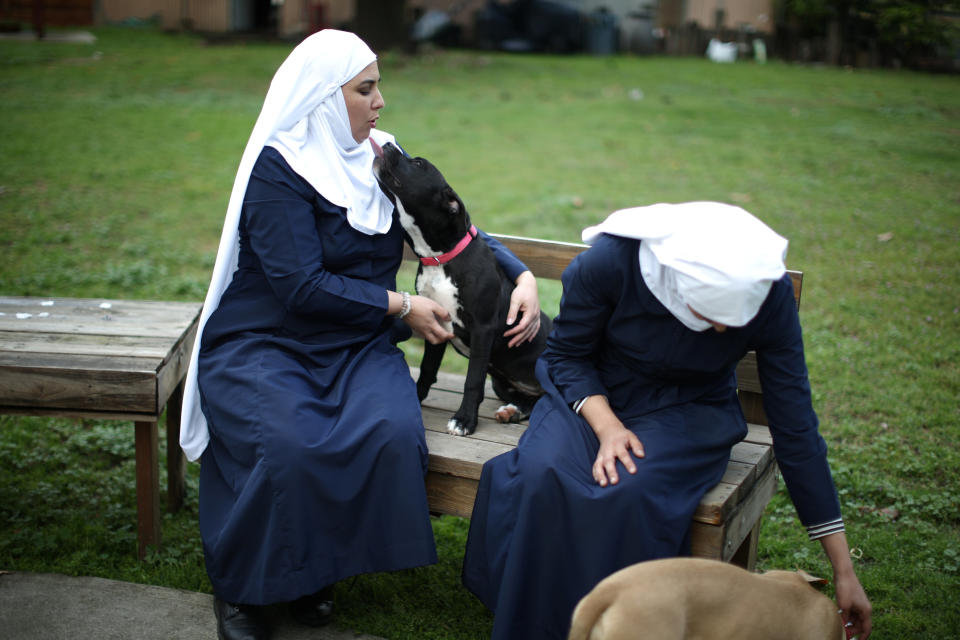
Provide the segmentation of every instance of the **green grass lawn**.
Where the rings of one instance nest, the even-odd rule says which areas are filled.
[[[791,241],[787,266],[806,272],[801,312],[816,407],[828,445],[859,575],[876,608],[876,639],[953,638],[960,623],[960,287],[960,77],[749,63],[715,65],[701,59],[525,56],[451,51],[408,57],[388,53],[380,58],[386,104],[381,122],[411,153],[433,159],[467,204],[477,225],[488,231],[571,241],[614,209],[662,201],[721,200],[746,207]],[[98,30],[96,45],[0,41],[0,294],[202,301],[236,167],[273,72],[291,47],[278,44],[207,46],[201,40],[138,29]],[[196,465],[190,467],[188,508],[163,521],[164,546],[137,562],[132,424],[2,416],[0,420],[0,569],[82,574],[208,591],[196,523]],[[346,581],[339,587],[339,625],[390,638],[480,639],[489,636],[491,615],[458,584],[467,521],[446,516],[434,522],[441,560],[437,566]],[[803,568],[813,574],[830,575],[818,543],[809,543],[782,488],[765,514],[760,551],[760,568]],[[557,311],[558,286],[544,281],[541,294],[548,314]]]

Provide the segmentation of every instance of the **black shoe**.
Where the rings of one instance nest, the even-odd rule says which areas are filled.
[[[289,604],[289,610],[292,617],[298,622],[307,626],[318,627],[327,624],[333,618],[334,594],[333,585],[329,585],[315,594],[305,596]]]
[[[217,632],[219,640],[269,640],[270,630],[263,607],[230,603],[214,597],[214,609],[217,620]]]

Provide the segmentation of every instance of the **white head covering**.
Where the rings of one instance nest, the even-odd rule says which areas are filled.
[[[388,232],[391,226],[393,206],[379,188],[372,170],[374,154],[371,144],[355,142],[341,87],[377,58],[361,39],[352,33],[325,29],[308,37],[293,50],[275,73],[263,105],[240,162],[227,210],[215,265],[202,312],[185,383],[181,423],[180,443],[189,460],[198,460],[209,440],[207,425],[201,409],[197,384],[197,360],[202,332],[209,317],[216,308],[237,267],[239,248],[239,222],[242,204],[252,169],[264,146],[275,147],[292,168],[333,204],[346,208],[348,221],[353,228],[370,235]],[[392,135],[374,129],[370,135],[381,145],[394,140]]]
[[[676,204],[658,204],[615,211],[602,223],[583,230],[583,242],[591,244],[603,233],[642,240],[639,256],[642,277],[654,296],[679,320],[691,330],[703,332],[712,325],[695,316],[690,308],[712,321],[733,327],[744,326],[757,314],[773,283],[785,274],[784,261],[788,242],[748,212],[739,207],[715,202],[692,202]]]

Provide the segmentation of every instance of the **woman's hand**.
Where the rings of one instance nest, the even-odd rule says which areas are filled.
[[[860,640],[865,640],[870,636],[872,628],[872,607],[855,573],[845,533],[839,532],[819,539],[833,567],[836,599],[848,638],[856,636]]]
[[[413,331],[413,332],[432,344],[440,344],[453,338],[454,334],[447,329],[451,320],[450,314],[438,303],[424,296],[414,295],[410,298],[411,310],[403,319]]]
[[[856,636],[859,640],[866,640],[870,635],[872,628],[872,607],[856,575],[852,573],[844,575],[835,575],[835,583],[836,599],[848,638]]]
[[[633,432],[626,428],[613,411],[604,395],[594,395],[587,398],[580,407],[580,414],[588,423],[597,435],[600,445],[592,470],[593,477],[601,487],[618,484],[617,462],[619,461],[630,474],[636,473],[637,469],[633,456],[641,459],[645,455],[641,441]]]
[[[620,481],[617,471],[617,460],[621,463],[628,473],[635,474],[637,470],[636,464],[631,453],[641,459],[644,455],[642,443],[632,431],[621,425],[618,429],[610,428],[600,439],[600,447],[592,469],[594,478],[602,488],[609,484],[614,485]]]
[[[538,333],[540,325],[540,306],[535,276],[529,271],[525,271],[517,277],[514,290],[512,294],[507,319],[507,325],[512,325],[521,311],[522,316],[518,324],[505,332],[504,336],[509,338],[508,347],[514,347],[526,342],[532,341]]]

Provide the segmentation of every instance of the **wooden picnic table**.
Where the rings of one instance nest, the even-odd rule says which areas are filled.
[[[135,436],[138,553],[142,559],[148,546],[160,543],[160,513],[158,421],[167,406],[167,486],[168,508],[174,512],[183,504],[185,460],[178,442],[183,386],[202,305],[198,303],[27,297],[0,297],[0,413],[133,421]]]

